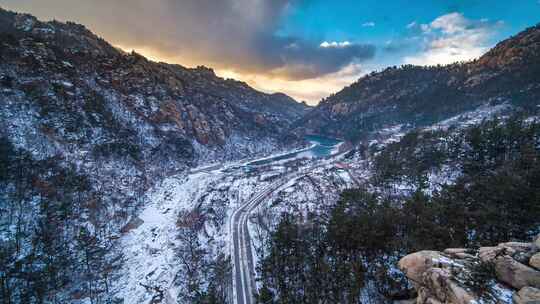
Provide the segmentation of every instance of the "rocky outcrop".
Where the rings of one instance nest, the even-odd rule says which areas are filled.
[[[530,265],[535,268],[539,270],[540,270],[540,253],[537,253],[531,257],[529,261],[529,265]]]
[[[529,286],[540,288],[540,271],[535,270],[531,267],[523,264],[517,261],[509,255],[503,255],[505,256],[498,257],[494,260],[497,277],[500,281],[505,283],[514,288],[519,289],[524,287]]]
[[[508,242],[492,247],[482,247],[476,250],[456,248],[448,249],[443,252],[433,251],[422,251],[410,254],[401,259],[398,266],[412,283],[418,294],[415,302],[419,304],[430,303],[451,303],[456,304],[479,303],[540,303],[540,271],[536,269],[540,248],[535,242],[528,243]]]
[[[540,289],[535,288],[531,287],[524,287],[518,292],[513,295],[513,302],[516,304],[533,304],[540,303]]]
[[[441,263],[441,261],[448,260],[448,258],[442,253],[435,251],[422,251],[409,255],[401,259],[399,263],[399,267],[412,282],[417,285],[421,285],[424,275],[428,270]]]

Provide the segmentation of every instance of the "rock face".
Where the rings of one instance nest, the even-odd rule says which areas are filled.
[[[423,277],[427,270],[435,266],[435,265],[439,265],[440,261],[448,259],[444,254],[436,251],[422,251],[412,254],[406,256],[400,260],[398,266],[413,283],[417,284],[421,284],[423,280]]]
[[[488,102],[494,104],[506,102],[532,109],[537,105],[540,95],[540,24],[500,43],[477,61],[434,67],[404,66],[400,68],[393,67],[380,72],[367,75],[343,90],[325,99],[312,111],[302,119],[299,130],[358,140],[370,135],[373,131],[393,125],[407,124],[413,126],[428,125],[468,111]]]
[[[540,249],[533,243],[524,243],[510,242],[500,244],[494,247],[482,247],[477,250],[454,248],[448,249],[443,252],[431,251],[422,251],[410,254],[401,259],[398,266],[412,282],[418,294],[416,304],[433,303],[453,303],[457,304],[478,303],[540,303],[540,271],[533,268]]]
[[[538,253],[534,255],[530,258],[529,265],[530,265],[538,270],[540,270],[540,253]]]
[[[535,304],[540,302],[540,289],[535,288],[531,287],[524,287],[518,292],[513,295],[513,300],[515,304]]]
[[[529,286],[540,288],[540,271],[535,270],[527,265],[520,263],[508,255],[503,255],[505,256],[498,257],[494,260],[497,277],[500,281],[505,283],[517,289]]]

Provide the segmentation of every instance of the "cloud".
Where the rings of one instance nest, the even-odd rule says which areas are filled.
[[[406,25],[407,29],[411,29],[416,27],[418,25],[416,21],[412,21],[412,22]]]
[[[294,98],[299,101],[306,101],[312,105],[316,105],[321,99],[339,91],[356,80],[361,76],[372,70],[369,67],[362,64],[353,62],[344,67],[339,71],[314,78],[309,79],[289,81],[289,80],[272,78],[271,76],[262,74],[239,74],[232,71],[216,71],[217,74],[223,77],[230,78],[241,79],[257,89],[267,92],[285,92]]]
[[[412,49],[419,44],[419,40],[421,43],[421,37],[417,36],[410,37],[399,37],[401,38],[387,40],[381,48],[385,52],[391,54],[391,56],[402,55],[403,53]]]
[[[407,28],[415,33],[417,33],[422,40],[422,50],[417,54],[404,57],[404,63],[419,65],[427,65],[446,64],[461,61],[467,61],[479,57],[488,50],[491,45],[491,41],[497,31],[503,24],[501,21],[491,23],[488,19],[472,20],[465,17],[460,13],[450,13],[439,17],[428,24],[419,24],[415,22],[408,24]]]
[[[265,41],[261,41],[258,45],[263,48],[260,55],[267,61],[263,70],[255,69],[247,72],[257,72],[285,79],[298,80],[313,78],[336,72],[340,70],[347,65],[353,62],[361,61],[374,56],[375,50],[374,46],[347,42],[331,42],[315,43],[301,39],[287,38],[281,43],[271,39]]]
[[[73,20],[87,25],[106,39],[125,48],[138,50],[143,49],[153,57],[189,65],[205,64],[217,68],[232,70],[242,73],[263,73],[290,79],[306,79],[336,72],[351,63],[373,58],[375,50],[374,46],[355,43],[338,47],[321,47],[320,41],[313,41],[299,37],[278,35],[281,22],[295,5],[302,0],[156,0],[47,0],[2,0],[8,8],[21,9],[47,19]]]
[[[375,22],[369,21],[371,22],[366,22],[362,24],[362,27],[373,27],[377,24]]]
[[[339,48],[348,47],[352,44],[349,41],[337,42],[336,41],[330,42],[325,41],[320,44],[320,47],[325,48]]]

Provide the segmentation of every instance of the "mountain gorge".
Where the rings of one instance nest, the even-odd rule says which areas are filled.
[[[289,126],[307,111],[308,107],[283,94],[265,94],[252,89],[244,83],[217,77],[212,69],[204,67],[192,68],[150,61],[135,52],[127,53],[112,46],[81,25],[72,23],[42,22],[29,15],[0,10],[0,140],[1,144],[0,229],[1,288],[4,303],[54,301],[69,292],[73,298],[106,291],[110,283],[109,273],[121,264],[121,253],[113,251],[119,236],[130,229],[130,221],[148,202],[146,191],[169,175],[186,174],[191,167],[221,161],[227,161],[264,154],[302,145],[302,140],[289,134]]]
[[[260,303],[533,303],[540,301],[540,273],[533,257],[539,248],[531,242],[540,234],[539,184],[540,131],[538,118],[540,101],[540,26],[534,26],[501,43],[476,61],[433,67],[406,66],[390,68],[364,77],[338,93],[327,98],[297,123],[297,131],[347,139],[355,143],[353,149],[342,157],[338,166],[359,182],[354,186],[341,192],[339,198],[316,200],[319,205],[306,215],[293,209],[279,217],[264,246],[266,254],[260,261],[261,286],[258,297]]]
[[[528,298],[540,288],[537,277],[540,224],[540,24],[502,42],[477,60],[443,66],[402,66],[371,73],[311,108],[282,93],[265,94],[242,82],[218,77],[210,67],[191,68],[149,60],[138,53],[119,50],[78,23],[42,22],[33,16],[0,9],[0,303],[147,304],[350,303],[439,303],[456,296],[456,289],[479,303],[510,304],[513,298]],[[497,277],[490,265],[479,264],[481,251],[497,252],[489,260],[503,260],[531,275],[524,284],[512,285]],[[413,251],[438,250],[424,260],[423,254],[413,254],[411,263],[397,263]],[[464,276],[453,268],[457,263],[467,270]],[[526,241],[521,246],[507,241]]]

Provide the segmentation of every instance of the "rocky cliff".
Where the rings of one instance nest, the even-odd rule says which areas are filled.
[[[406,275],[418,293],[418,297],[408,302],[421,304],[450,303],[456,304],[477,303],[504,303],[527,304],[540,303],[540,234],[532,243],[511,242],[503,243],[493,247],[481,247],[477,249],[451,248],[443,252],[431,251],[421,251],[406,256],[400,260],[399,267]]]
[[[42,22],[31,16],[0,10],[0,99],[2,103],[2,115],[0,122],[4,128],[2,134],[17,146],[25,146],[45,155],[69,146],[98,155],[102,147],[121,146],[130,150],[133,157],[148,163],[157,160],[166,160],[172,169],[184,165],[192,165],[204,160],[237,158],[253,152],[265,152],[294,143],[294,138],[287,136],[291,122],[301,117],[308,107],[283,94],[265,94],[252,89],[244,83],[217,77],[211,69],[204,67],[191,69],[176,65],[153,62],[136,53],[125,53],[115,48],[80,25],[72,23]],[[43,147],[28,147],[36,144],[28,138],[43,138]],[[26,143],[21,142],[23,136],[27,138]],[[260,143],[256,145],[247,142]]]
[[[410,65],[399,67],[392,67],[380,72],[371,73],[339,92],[325,99],[297,125],[298,130],[309,133],[317,133],[357,140],[368,137],[372,131],[385,127],[400,124],[415,126],[424,126],[473,109],[484,104],[498,104],[507,102],[520,107],[533,108],[540,104],[540,24],[502,42],[479,59],[471,62],[439,66],[423,67]]]

